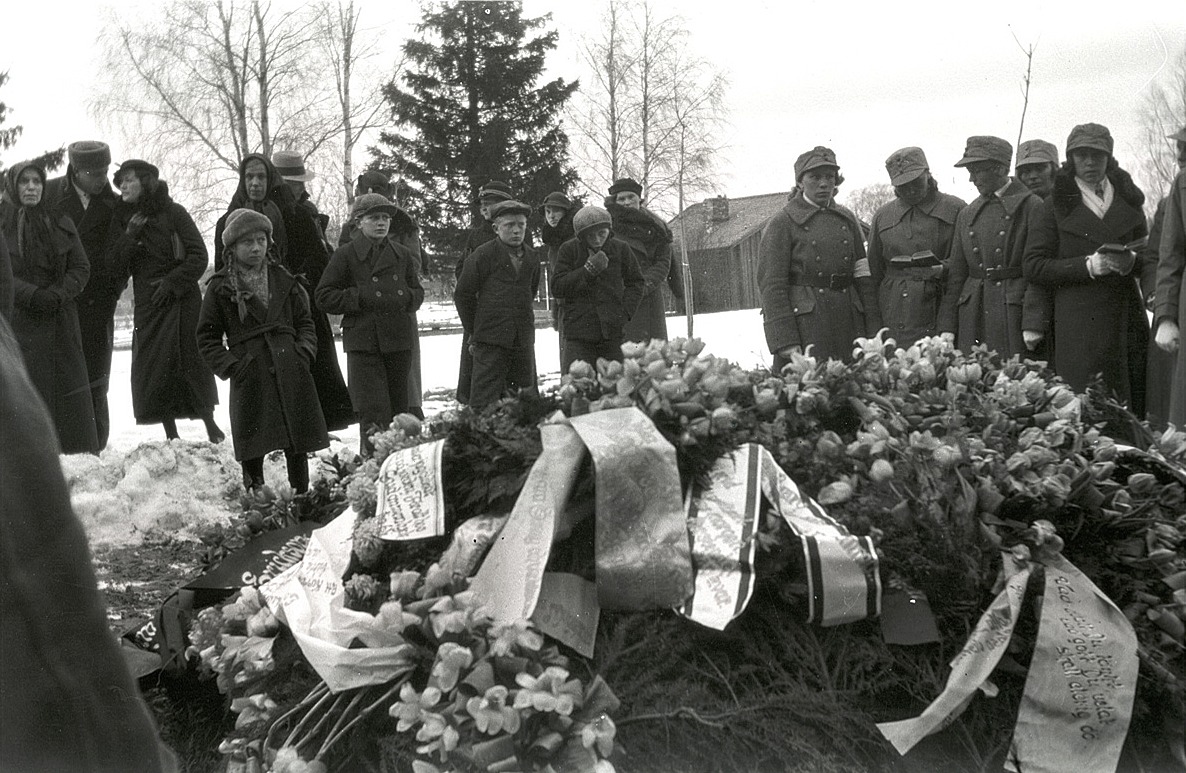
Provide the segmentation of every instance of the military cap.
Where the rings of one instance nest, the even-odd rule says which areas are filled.
[[[386,197],[378,193],[366,193],[356,197],[351,210],[351,217],[359,219],[375,212],[382,212],[394,217],[397,212],[397,207]]]
[[[610,196],[615,196],[619,193],[624,192],[633,192],[641,197],[643,192],[643,188],[638,182],[631,178],[621,178],[614,181],[608,191]]]
[[[494,201],[506,201],[514,199],[510,187],[507,183],[497,180],[493,180],[488,182],[479,189],[478,195],[479,201],[489,200]]]
[[[1039,139],[1023,141],[1018,147],[1016,166],[1018,168],[1024,165],[1048,163],[1059,164],[1057,147],[1052,143]]]
[[[885,165],[893,186],[901,186],[916,179],[929,169],[929,164],[922,149],[917,147],[906,147],[896,151],[887,158]]]
[[[1096,123],[1086,123],[1075,126],[1071,131],[1067,140],[1066,153],[1069,158],[1072,151],[1078,149],[1094,149],[1112,155],[1114,144],[1112,136],[1106,127]]]
[[[99,141],[85,140],[71,143],[67,148],[69,164],[79,171],[101,171],[106,172],[112,162],[110,148],[106,143]]]
[[[491,221],[496,221],[500,216],[515,215],[531,216],[531,209],[527,205],[512,199],[500,201],[491,207],[489,214]]]
[[[974,135],[967,139],[964,155],[954,166],[959,167],[965,167],[973,163],[981,161],[993,161],[1001,163],[1008,167],[1012,158],[1012,145],[1007,141],[998,137],[983,135]]]
[[[839,168],[834,152],[825,146],[816,146],[815,148],[800,155],[796,160],[794,165],[795,179],[799,180],[803,174],[812,169],[823,167]]]

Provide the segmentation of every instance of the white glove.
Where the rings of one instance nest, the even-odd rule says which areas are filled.
[[[1155,337],[1155,342],[1162,350],[1172,353],[1178,351],[1180,344],[1180,331],[1178,325],[1172,321],[1167,319],[1161,321],[1157,329]]]
[[[1086,257],[1086,262],[1089,275],[1093,278],[1098,278],[1108,273],[1111,273],[1113,268],[1111,260],[1106,255],[1096,252]]]
[[[1033,351],[1044,338],[1044,334],[1042,332],[1031,330],[1023,330],[1023,340],[1027,349]]]

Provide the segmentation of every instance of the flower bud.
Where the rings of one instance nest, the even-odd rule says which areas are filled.
[[[886,482],[894,477],[894,467],[890,462],[884,459],[876,459],[871,465],[869,473],[869,477],[876,482]]]

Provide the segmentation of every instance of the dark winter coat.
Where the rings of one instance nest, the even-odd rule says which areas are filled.
[[[1106,242],[1123,244],[1148,236],[1147,222],[1143,213],[1144,196],[1124,170],[1115,169],[1107,174],[1115,190],[1113,203],[1101,219],[1085,206],[1072,171],[1065,166],[1055,174],[1053,191],[1043,204],[1037,224],[1040,233],[1029,241],[1024,259],[1025,274],[1032,283],[1047,288],[1052,300],[1051,367],[1077,391],[1083,391],[1094,376],[1102,373],[1105,388],[1112,391],[1140,417],[1144,418],[1147,353],[1149,327],[1138,281],[1143,273],[1151,276],[1156,270],[1156,256],[1145,249],[1137,252],[1140,258],[1126,275],[1110,274],[1092,279],[1085,260]]]
[[[920,338],[937,334],[937,319],[946,279],[946,259],[950,251],[957,214],[966,204],[963,200],[933,189],[922,202],[911,207],[899,197],[878,209],[871,221],[867,248],[870,270],[878,291],[878,307],[882,322],[899,347],[909,347]],[[908,257],[923,251],[931,251],[943,265],[910,267],[890,261],[896,257]]]
[[[472,342],[511,348],[529,348],[534,345],[535,335],[533,303],[539,285],[541,273],[539,255],[524,243],[522,263],[518,273],[514,268],[507,245],[496,238],[478,247],[466,260],[454,293],[454,300],[464,329]]]
[[[114,259],[131,274],[134,294],[134,323],[131,382],[134,415],[139,424],[160,423],[168,419],[197,419],[209,414],[218,401],[214,376],[198,352],[194,335],[202,300],[198,282],[209,263],[205,244],[189,213],[169,197],[167,184],[161,180],[153,191],[146,191],[137,204],[117,203],[112,229],[115,235]],[[129,221],[136,211],[148,215],[148,221],[137,234],[127,234]]]
[[[14,307],[15,295],[11,256],[8,250],[6,239],[0,238],[0,316],[11,323]]]
[[[637,309],[627,323],[624,335],[626,340],[648,342],[653,338],[667,339],[666,315],[662,287],[671,271],[673,235],[661,218],[645,208],[637,209],[623,207],[607,197],[604,204],[611,217],[614,237],[628,245],[634,254],[644,278],[644,293]]]
[[[303,268],[296,278],[310,297],[312,318],[316,332],[317,346],[316,356],[312,364],[312,372],[326,425],[331,430],[342,430],[356,421],[349,393],[338,362],[336,344],[331,326],[325,312],[318,307],[312,297],[328,263],[328,255],[317,209],[305,194],[300,201],[294,202],[282,212],[288,241],[288,260],[290,265],[298,265]]]
[[[1175,370],[1178,353],[1164,351],[1155,344],[1156,324],[1151,326],[1148,350],[1148,364],[1146,374],[1146,414],[1148,420],[1155,430],[1163,430],[1167,424]],[[1169,195],[1158,203],[1149,233],[1149,248],[1155,258],[1159,256],[1161,240],[1168,207]],[[1142,282],[1142,291],[1145,296],[1147,308],[1153,310],[1156,297],[1156,270],[1149,284]]]
[[[1018,180],[1011,180],[1002,196],[980,196],[961,210],[956,220],[954,240],[948,262],[948,277],[939,316],[939,331],[955,333],[957,347],[967,350],[978,344],[985,344],[1005,358],[1027,352],[1021,331],[1030,330],[1049,333],[1049,299],[1044,289],[1030,284],[1023,275],[1022,261],[1042,207],[1042,201]]]
[[[595,276],[583,268],[591,253],[583,239],[572,238],[560,246],[552,292],[563,301],[563,335],[570,340],[623,342],[624,327],[642,298],[645,280],[628,245],[611,236],[601,248],[609,260],[606,268]]]
[[[25,371],[17,345],[7,323],[0,318],[0,654],[0,770],[27,773],[153,773],[177,770],[175,758],[158,740],[152,720],[108,626],[105,604],[97,588],[87,536],[71,508],[69,492],[59,461],[54,427]]]
[[[788,347],[813,347],[812,355],[820,359],[851,359],[854,339],[876,333],[880,326],[875,290],[868,274],[862,232],[854,215],[847,208],[834,204],[820,209],[797,194],[767,224],[759,246],[757,280],[762,299],[765,337],[770,351],[776,354]]]
[[[75,300],[88,282],[89,265],[75,226],[68,217],[51,213],[46,207],[15,207],[8,201],[3,206],[4,237],[12,262],[14,297],[12,328],[19,342],[29,376],[42,398],[57,429],[59,443],[63,453],[98,453],[99,444]],[[29,217],[43,217],[48,227],[49,243],[45,248],[32,247],[31,240],[17,234],[22,230],[27,234]],[[56,309],[38,309],[38,297],[48,293],[57,299]]]
[[[90,197],[88,206],[84,209],[74,182],[74,168],[68,165],[66,175],[46,181],[45,199],[49,205],[74,222],[90,266],[90,278],[75,302],[80,306],[94,305],[110,309],[112,314],[128,278],[114,266],[108,253],[111,241],[110,226],[118,197],[108,185],[101,193]]]
[[[273,224],[272,242],[274,257],[294,275],[305,271],[303,254],[289,256],[289,243],[284,212],[292,209],[296,203],[289,187],[270,160],[262,154],[249,154],[240,161],[238,186],[225,212],[216,223],[213,251],[216,271],[223,268],[224,249],[222,237],[227,219],[232,212],[240,208],[249,208],[266,215]],[[251,160],[263,162],[268,175],[266,196],[262,201],[252,201],[247,194],[245,177],[246,167]]]
[[[377,245],[365,236],[359,235],[349,244],[338,248],[331,257],[315,293],[318,305],[327,313],[343,315],[341,325],[344,350],[376,353],[412,350],[417,333],[414,314],[423,302],[424,292],[415,270],[413,258],[407,250],[387,238]]]
[[[1186,234],[1186,171],[1180,171],[1171,187],[1160,245],[1154,308],[1154,327],[1164,320],[1176,321],[1180,332],[1186,333]],[[1179,347],[1174,374],[1169,409],[1169,421],[1179,427],[1186,427],[1186,353]]]
[[[222,379],[230,379],[230,419],[236,459],[257,459],[274,450],[289,449],[301,454],[328,447],[327,431],[310,368],[317,351],[317,340],[307,294],[294,277],[283,268],[273,265],[268,268],[269,303],[247,301],[248,313],[242,319],[237,301],[232,296],[231,281],[227,270],[216,273],[209,282],[203,301],[196,335],[199,349],[212,370]]]

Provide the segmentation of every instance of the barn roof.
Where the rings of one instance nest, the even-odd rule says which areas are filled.
[[[710,217],[714,201],[710,199],[692,205],[670,221],[669,225],[678,243],[680,239],[680,220],[684,221],[689,249],[713,249],[728,248],[741,242],[755,232],[763,228],[769,219],[787,203],[790,191],[727,199],[728,218],[712,223]]]

